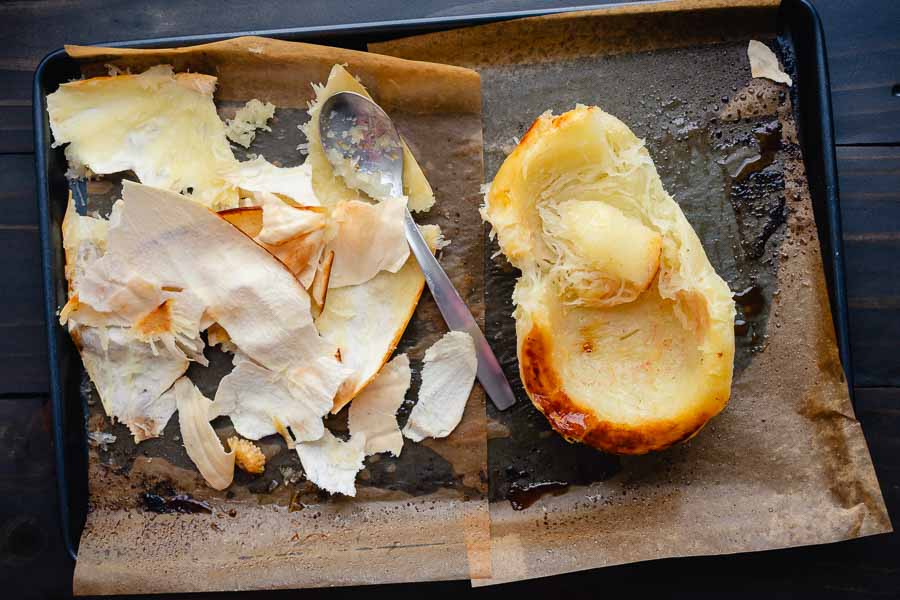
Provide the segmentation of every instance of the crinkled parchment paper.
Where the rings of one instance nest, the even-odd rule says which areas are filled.
[[[752,80],[746,50],[751,37],[773,44],[775,3],[720,1],[639,5],[507,22],[369,45],[373,52],[473,67],[482,75],[486,182],[534,119],[548,108],[559,114],[579,103],[594,104],[619,117],[646,141],[663,181],[697,231],[714,266],[738,295],[737,352],[732,398],[729,406],[690,442],[654,455],[618,458],[564,442],[530,404],[519,382],[510,296],[517,273],[487,240],[485,257],[486,331],[518,393],[519,403],[506,413],[488,412],[493,579],[474,584],[505,582],[662,557],[722,554],[830,542],[888,531],[891,527],[860,426],[856,421],[838,356],[815,223],[787,88],[766,80]]]
[[[342,585],[486,577],[490,575],[484,397],[476,384],[460,426],[447,439],[405,444],[400,457],[372,456],[359,476],[357,498],[329,497],[301,478],[299,459],[276,435],[261,444],[269,459],[264,474],[258,478],[236,471],[235,482],[226,493],[208,489],[187,456],[178,436],[177,416],[172,419],[162,438],[134,445],[124,427],[110,424],[89,384],[85,385],[90,411],[89,429],[112,432],[119,439],[106,448],[92,448],[90,458],[90,511],[80,544],[74,583],[76,594],[173,592]],[[260,132],[249,150],[285,167],[301,163],[305,157],[296,147],[306,141],[296,126],[306,120],[306,103],[313,98],[312,82],[324,82],[333,64],[344,63],[394,119],[433,187],[437,201],[430,213],[416,218],[421,222],[438,223],[452,244],[441,252],[440,260],[478,319],[483,316],[482,231],[477,210],[482,172],[481,100],[478,74],[464,69],[409,61],[346,50],[256,38],[244,38],[174,50],[68,49],[86,76],[106,74],[108,64],[138,72],[157,64],[172,64],[177,71],[197,71],[218,76],[216,103],[225,118],[252,97],[277,105],[271,132]],[[445,332],[444,322],[426,290],[398,350],[409,353],[414,372],[413,384],[401,413],[402,425],[416,396],[424,351]],[[109,177],[75,186],[78,198],[87,197],[87,210],[105,214],[118,194],[120,178]],[[230,356],[209,348],[210,368],[193,365],[188,375],[212,398],[220,378],[231,369]],[[227,418],[213,422],[223,439],[232,433]],[[328,425],[337,432],[346,428],[346,409]]]

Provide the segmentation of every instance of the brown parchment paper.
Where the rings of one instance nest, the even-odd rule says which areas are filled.
[[[303,478],[299,459],[276,435],[260,443],[268,459],[265,473],[257,478],[236,470],[235,483],[224,493],[208,488],[184,452],[175,415],[161,438],[134,445],[125,427],[110,424],[89,382],[83,388],[91,407],[89,429],[113,432],[119,439],[107,448],[92,448],[89,463],[90,510],[80,544],[74,578],[76,595],[287,588],[488,577],[490,573],[489,518],[487,499],[485,411],[483,392],[476,384],[460,425],[449,438],[416,444],[407,440],[400,457],[370,456],[358,478],[356,499],[323,494]],[[253,152],[285,167],[301,163],[305,157],[297,147],[306,141],[297,126],[306,120],[307,103],[313,99],[312,82],[325,82],[333,64],[344,64],[392,116],[433,187],[437,204],[417,221],[439,224],[450,243],[439,258],[478,320],[483,318],[482,233],[477,208],[483,174],[480,87],[478,73],[465,69],[375,56],[367,53],[258,38],[240,38],[212,44],[169,50],[131,50],[69,47],[68,53],[79,60],[85,76],[105,75],[108,63],[136,73],[156,64],[172,64],[177,71],[198,71],[219,77],[215,100],[224,119],[251,97],[277,104],[271,132],[261,132],[248,151],[235,152],[241,159]],[[415,374],[400,416],[402,426],[416,397],[423,351],[446,331],[427,289],[397,350],[408,353]],[[105,214],[119,193],[121,177],[108,177],[72,186],[85,211]],[[210,368],[193,365],[187,374],[211,398],[220,380],[231,368],[231,356],[207,347]],[[346,409],[327,423],[334,431],[346,430]],[[225,417],[213,423],[222,440],[233,432]]]
[[[472,582],[478,586],[664,557],[721,554],[830,542],[888,531],[891,527],[860,426],[854,415],[837,352],[817,235],[788,89],[765,80],[751,80],[746,48],[751,37],[773,43],[776,3],[711,1],[630,6],[512,21],[370,45],[370,51],[468,66],[482,75],[486,182],[491,178],[535,117],[551,108],[557,115],[579,103],[596,104],[624,120],[646,141],[667,190],[674,196],[697,231],[714,266],[736,293],[738,309],[735,375],[730,405],[690,442],[667,451],[640,457],[615,457],[562,441],[528,400],[519,381],[510,296],[518,273],[499,255],[496,244],[486,239],[486,332],[519,396],[519,404],[502,414],[488,408],[493,579]]]

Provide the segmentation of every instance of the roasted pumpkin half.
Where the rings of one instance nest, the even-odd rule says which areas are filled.
[[[734,353],[734,304],[728,287],[711,265],[697,236],[678,205],[664,189],[645,144],[620,120],[596,107],[580,106],[559,116],[546,113],[538,118],[499,170],[487,194],[483,215],[491,224],[503,253],[522,273],[514,292],[517,344],[521,378],[531,401],[568,441],[581,442],[610,453],[639,454],[659,450],[692,437],[728,403]]]

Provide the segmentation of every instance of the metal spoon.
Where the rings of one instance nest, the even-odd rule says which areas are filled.
[[[342,175],[348,184],[374,197],[399,196],[403,195],[403,148],[401,139],[388,115],[376,104],[364,96],[350,92],[340,92],[328,98],[323,105],[319,115],[319,129],[324,151],[338,175]],[[449,328],[470,334],[475,343],[478,362],[477,377],[497,409],[504,410],[515,403],[515,397],[497,359],[471,313],[423,238],[408,208],[405,217],[405,233],[411,249],[419,264],[429,288]]]

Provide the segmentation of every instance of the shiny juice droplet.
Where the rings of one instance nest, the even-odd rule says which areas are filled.
[[[545,482],[521,485],[519,484],[513,484],[510,488],[507,494],[507,499],[510,503],[513,509],[517,511],[525,510],[532,505],[539,499],[547,494],[558,495],[562,493],[569,487],[568,483],[556,481]]]
[[[211,507],[205,502],[194,499],[187,495],[178,495],[167,497],[148,492],[142,495],[143,504],[146,510],[157,513],[205,513],[210,514],[212,511]]]
[[[733,298],[740,308],[744,316],[752,316],[761,313],[765,303],[765,300],[762,293],[762,288],[756,285],[752,285],[741,291],[734,294]]]

